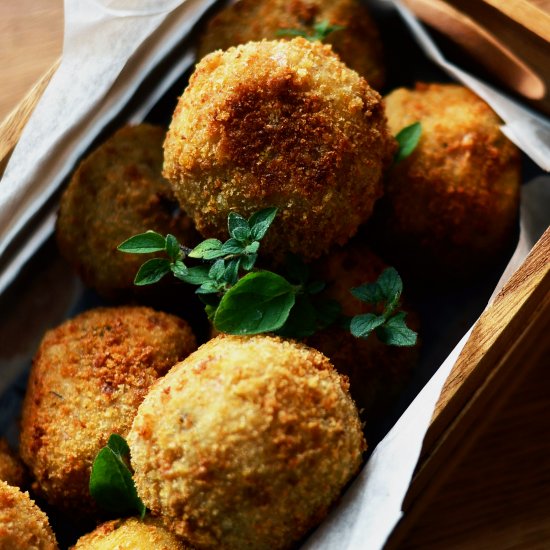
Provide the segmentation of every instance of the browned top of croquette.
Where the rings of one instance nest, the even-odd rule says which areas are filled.
[[[371,86],[378,90],[384,83],[384,69],[382,63],[382,49],[377,30],[365,6],[357,0],[241,0],[224,9],[210,20],[199,44],[198,59],[211,52],[220,49],[225,50],[232,46],[265,39],[272,40],[285,38],[279,34],[282,30],[294,29],[303,31],[310,35],[314,32],[313,28],[316,23],[327,22],[333,26],[340,26],[345,28],[333,32],[325,39],[325,43],[329,43],[345,64],[366,78]]]
[[[13,486],[22,487],[26,480],[26,474],[24,466],[18,457],[10,448],[6,440],[2,438],[0,441],[0,479]]]
[[[221,335],[205,344],[185,361],[177,365],[152,389],[139,410],[128,438],[138,491],[142,499],[155,513],[162,514],[169,527],[199,548],[240,549],[288,548],[324,517],[328,508],[359,467],[365,446],[357,411],[349,395],[347,379],[339,376],[326,357],[317,351],[295,342],[267,336],[239,337]]]
[[[163,128],[143,124],[138,126],[128,126],[121,129],[101,145],[80,164],[62,198],[57,225],[57,239],[61,253],[76,269],[86,283],[108,297],[132,289],[134,277],[141,264],[149,257],[120,253],[116,247],[131,236],[152,229],[164,234],[172,233],[190,247],[196,244],[197,236],[190,218],[179,209],[171,188],[161,174],[163,158],[162,148],[165,132]]]
[[[91,506],[88,483],[92,462],[100,448],[105,445],[112,432],[125,436],[130,427],[137,409],[151,385],[178,361],[195,349],[195,338],[186,322],[178,318],[143,307],[120,307],[89,310],[47,332],[34,359],[23,408],[21,431],[21,456],[36,477],[40,490],[50,502],[74,514],[85,511]]]
[[[289,250],[306,258],[316,258],[332,244],[345,242],[370,215],[375,201],[382,193],[381,173],[393,150],[393,141],[388,134],[380,96],[368,86],[367,82],[340,62],[329,46],[298,38],[291,41],[257,42],[210,54],[200,62],[177,106],[165,143],[164,173],[204,236],[223,237],[227,235],[227,213],[234,210],[246,216],[267,206],[277,206],[280,210],[273,228],[264,240],[262,250],[277,257],[284,257]]]
[[[29,494],[9,485],[3,481],[0,481],[0,550],[57,550],[58,546],[54,535],[50,527],[47,517],[30,498]]]
[[[133,518],[114,520],[101,524],[92,532],[81,537],[74,546],[73,550],[183,550],[190,549],[181,540],[164,528],[158,519],[148,517],[143,520]]]
[[[404,127],[417,121],[422,123],[422,136],[414,153],[391,171],[387,190],[392,212],[388,225],[401,236],[434,251],[441,258],[452,255],[455,247],[465,247],[453,262],[458,269],[460,264],[477,262],[473,255],[481,253],[489,256],[507,242],[518,212],[520,175],[519,150],[499,131],[501,121],[487,104],[466,88],[451,84],[418,84],[414,90],[399,88],[385,98],[389,128],[395,134]]]

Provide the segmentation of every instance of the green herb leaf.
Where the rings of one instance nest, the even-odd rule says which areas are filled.
[[[172,272],[175,277],[181,280],[187,275],[189,271],[187,267],[185,265],[182,260],[176,260],[175,262],[171,263],[170,268]]]
[[[317,326],[317,313],[308,295],[298,295],[295,302],[285,323],[276,333],[283,337],[300,339],[305,338],[315,333]]]
[[[224,255],[241,254],[246,249],[242,242],[234,238],[231,238],[222,245],[222,252],[226,253]]]
[[[198,244],[188,255],[189,257],[193,258],[209,260],[218,258],[223,256],[226,254],[221,251],[222,244],[220,240],[211,238],[204,241]]]
[[[394,163],[397,164],[412,154],[417,146],[419,142],[422,132],[422,127],[420,122],[416,122],[402,129],[395,137],[399,147],[394,158]]]
[[[167,274],[171,272],[171,265],[169,260],[164,258],[154,258],[145,262],[139,269],[134,280],[134,284],[138,286],[143,286],[156,283],[162,279]]]
[[[382,272],[376,282],[372,283],[367,283],[356,288],[351,289],[351,293],[357,298],[364,302],[374,304],[386,302],[386,313],[391,313],[398,303],[402,292],[403,286],[402,280],[395,268],[389,267]]]
[[[219,292],[223,285],[218,282],[209,279],[202,284],[195,292],[197,294],[211,294]]]
[[[264,237],[270,227],[276,216],[278,209],[274,207],[270,207],[253,214],[249,219],[248,223],[251,229],[251,233],[250,234],[253,240],[259,241]]]
[[[385,324],[376,329],[376,333],[379,339],[384,343],[388,345],[401,346],[414,346],[417,341],[417,333],[407,327],[405,322],[406,312],[400,312],[388,319]]]
[[[206,281],[210,280],[209,274],[210,266],[206,265],[199,266],[188,268],[186,273],[178,273],[174,272],[174,275],[179,279],[187,283],[195,285],[201,285]]]
[[[256,254],[259,249],[260,244],[259,241],[253,241],[253,242],[246,246],[244,250],[245,255],[246,254]]]
[[[249,222],[242,216],[235,212],[230,212],[228,216],[228,229],[230,236],[240,241],[245,241],[249,238],[250,234],[250,229]]]
[[[118,246],[119,251],[127,253],[142,254],[164,251],[166,247],[166,239],[161,235],[153,231],[149,231],[131,237]]]
[[[324,41],[330,34],[339,30],[345,29],[345,27],[340,25],[331,25],[328,20],[324,20],[317,23],[313,27],[315,32],[310,38],[311,41]]]
[[[384,300],[385,296],[377,282],[372,283],[366,283],[358,287],[354,288],[350,290],[353,296],[366,303],[376,304]]]
[[[174,235],[168,234],[166,237],[166,251],[169,257],[175,262],[181,255],[181,250],[178,241]]]
[[[283,326],[295,302],[294,290],[291,284],[282,277],[269,271],[260,271],[247,274],[223,296],[214,318],[214,325],[217,330],[230,334],[249,335],[275,331]]]
[[[131,472],[127,464],[129,460],[129,449],[125,439],[113,433],[109,439],[107,446],[100,450],[93,463],[89,483],[90,494],[101,508],[119,516],[125,515],[129,513],[138,512],[143,519],[147,508],[138,496]]]
[[[383,315],[378,316],[372,313],[366,313],[368,314],[358,315],[352,318],[350,328],[352,335],[358,338],[367,338],[372,331],[384,324],[386,320]]]
[[[216,281],[220,281],[222,279],[225,272],[225,263],[223,259],[220,259],[215,261],[210,268],[208,276],[212,279]]]
[[[223,275],[223,280],[232,286],[236,284],[238,280],[238,275],[241,259],[233,259],[228,262]]]
[[[249,254],[244,256],[243,255],[241,262],[241,267],[246,271],[250,271],[254,266],[258,256],[257,254]]]

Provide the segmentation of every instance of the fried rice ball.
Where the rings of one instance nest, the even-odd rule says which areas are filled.
[[[169,529],[186,539],[196,548],[273,550],[289,548],[324,517],[328,509],[360,466],[365,444],[356,408],[348,392],[348,382],[335,371],[327,358],[317,351],[295,342],[267,336],[240,337],[221,335],[207,343],[168,373],[152,390],[141,405],[128,437],[138,494],[154,514],[160,514]]]
[[[171,233],[188,246],[194,246],[199,238],[191,220],[178,206],[170,185],[161,175],[163,158],[162,145],[165,135],[164,128],[143,124],[136,126],[127,126],[118,131],[84,160],[77,169],[62,197],[56,231],[57,240],[60,252],[79,274],[86,285],[95,289],[103,296],[109,298],[125,297],[134,292],[133,280],[141,264],[152,256],[128,254],[118,251],[117,246],[130,237],[148,230],[154,230],[162,234]]]
[[[148,517],[143,520],[132,518],[114,520],[102,524],[89,534],[82,536],[72,548],[76,550],[181,550],[191,549],[178,538],[163,527],[159,520]]]
[[[374,332],[366,339],[355,338],[348,329],[333,325],[307,338],[306,343],[325,354],[340,373],[349,377],[351,394],[366,419],[367,435],[370,424],[382,417],[409,379],[419,359],[419,344],[413,347],[388,346],[380,341]],[[327,256],[319,260],[312,265],[313,278],[326,282],[325,296],[340,303],[342,307],[342,314],[348,317],[368,313],[380,313],[375,306],[362,302],[351,294],[350,290],[363,284],[375,282],[388,265],[359,240],[355,239],[343,247],[334,250]],[[420,324],[417,316],[406,303],[399,309],[407,312],[406,324],[417,332]]]
[[[27,480],[25,468],[18,456],[11,450],[7,442],[4,438],[0,438],[0,479],[12,486],[20,487],[24,486]]]
[[[370,88],[365,80],[344,65],[328,46],[298,38],[291,41],[280,41],[251,43],[208,55],[199,63],[175,111],[165,142],[164,174],[173,184],[176,194],[204,237],[227,238],[227,215],[232,210],[246,216],[266,207],[279,207],[279,212],[272,228],[262,242],[262,252],[282,261],[289,250],[307,259],[317,258],[334,243],[344,244],[371,214],[375,202],[382,193],[382,171],[393,152],[394,142],[387,130],[384,110],[378,93]]]
[[[57,550],[58,547],[55,536],[49,524],[47,517],[30,498],[28,492],[22,492],[17,488],[9,485],[3,481],[0,481],[0,550]]]
[[[232,46],[265,39],[273,40],[286,38],[283,31],[298,30],[313,36],[315,24],[326,22],[333,26],[344,27],[330,33],[324,42],[332,45],[334,51],[346,65],[367,79],[372,88],[380,89],[384,82],[384,69],[382,61],[382,47],[378,31],[366,7],[356,0],[241,0],[224,9],[211,19],[199,43],[198,59],[215,50],[225,50]]]
[[[395,134],[403,128],[417,121],[422,123],[422,133],[419,144],[411,156],[393,168],[389,175],[383,213],[383,235],[387,236],[388,250],[395,250],[395,257],[408,266],[422,266],[423,271],[442,270],[453,276],[461,277],[476,273],[494,261],[509,244],[517,223],[521,177],[519,151],[499,130],[501,121],[486,103],[462,86],[450,84],[418,84],[414,90],[399,89],[386,96],[385,101],[390,129]]]
[[[23,407],[21,429],[20,450],[22,458],[36,479],[38,492],[51,504],[71,515],[78,516],[97,512],[87,487],[93,461],[112,433],[126,436],[138,408],[151,385],[177,362],[184,358],[196,348],[195,339],[187,323],[181,319],[143,307],[120,307],[91,309],[64,323],[46,334],[34,359]]]

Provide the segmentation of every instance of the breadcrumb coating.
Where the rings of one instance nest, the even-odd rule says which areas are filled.
[[[420,266],[424,275],[427,265],[443,269],[452,276],[468,276],[491,264],[509,243],[516,227],[519,207],[519,191],[521,179],[519,151],[502,133],[499,128],[501,121],[486,103],[462,86],[450,84],[418,84],[413,91],[401,88],[388,95],[385,100],[390,130],[395,134],[403,128],[417,121],[422,123],[422,135],[418,146],[414,153],[390,172],[387,186],[382,235],[388,237],[387,249],[410,267]]]
[[[369,85],[378,90],[384,83],[384,69],[382,61],[382,46],[377,29],[365,5],[356,0],[240,0],[224,9],[211,19],[200,40],[197,57],[200,59],[210,52],[253,41],[281,39],[280,31],[291,29],[300,30],[312,36],[315,23],[327,22],[332,26],[345,27],[330,33],[324,42],[332,45],[334,51],[346,65],[367,79]]]
[[[185,357],[196,348],[194,335],[186,322],[178,318],[143,307],[119,307],[90,310],[64,323],[46,334],[34,359],[22,412],[20,450],[22,458],[36,478],[39,491],[49,502],[72,516],[81,515],[96,511],[88,489],[89,477],[93,460],[113,432],[126,437],[138,407],[152,384],[177,362]]]
[[[137,126],[127,126],[119,130],[85,159],[78,167],[62,197],[56,231],[57,242],[62,255],[77,271],[85,283],[107,298],[125,297],[135,292],[134,278],[141,264],[152,256],[125,254],[117,250],[117,246],[130,237],[148,230],[154,230],[162,234],[172,233],[183,243],[192,247],[198,242],[198,236],[190,218],[179,208],[170,185],[161,175],[163,158],[162,144],[165,136],[165,129],[143,123]]]
[[[273,227],[262,242],[262,252],[282,261],[289,250],[307,259],[317,258],[334,243],[344,244],[370,216],[375,202],[382,193],[381,173],[393,152],[394,142],[387,130],[384,112],[379,94],[370,88],[365,80],[344,65],[328,46],[298,38],[291,41],[282,41],[250,43],[206,56],[198,65],[175,111],[165,142],[164,174],[173,184],[176,194],[205,237],[227,238],[227,215],[231,210],[247,216],[265,207],[275,206],[280,210]]]
[[[81,537],[73,547],[74,550],[192,550],[181,541],[181,540],[164,528],[159,520],[148,517],[143,520],[135,518],[120,519],[107,522],[100,525],[92,532]]]
[[[24,465],[19,458],[10,448],[7,442],[4,438],[0,438],[0,479],[12,486],[21,487],[26,483],[26,474]]]
[[[22,492],[17,488],[9,485],[3,481],[0,481],[0,550],[58,550],[58,545],[45,513],[38,508],[27,492]]]
[[[138,493],[153,513],[161,515],[169,528],[199,549],[289,549],[325,516],[329,507],[360,466],[362,453],[366,448],[356,407],[349,395],[347,378],[340,376],[322,354],[301,344],[269,336],[239,337],[221,335],[202,346],[186,360],[176,366],[152,390],[141,405],[128,438]]]

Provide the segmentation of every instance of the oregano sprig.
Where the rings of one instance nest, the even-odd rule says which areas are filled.
[[[312,32],[308,32],[307,30],[291,28],[277,30],[277,36],[285,37],[284,36],[302,37],[311,42],[320,41],[322,42],[333,32],[345,29],[345,27],[340,25],[331,25],[328,20],[323,20],[315,23],[312,27]]]
[[[411,155],[418,145],[422,132],[422,127],[420,122],[415,122],[399,131],[395,138],[398,143],[398,149],[394,157],[394,164],[397,164]]]

